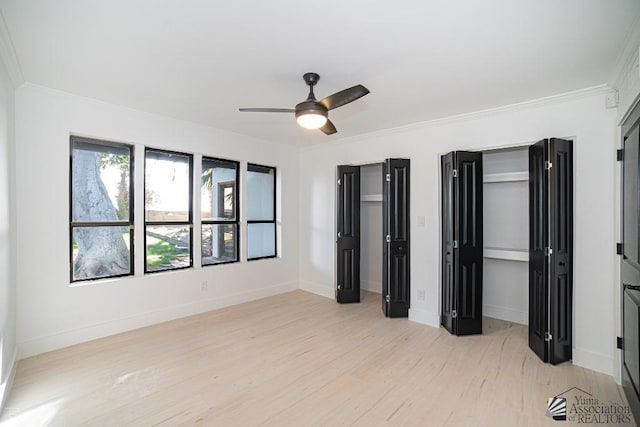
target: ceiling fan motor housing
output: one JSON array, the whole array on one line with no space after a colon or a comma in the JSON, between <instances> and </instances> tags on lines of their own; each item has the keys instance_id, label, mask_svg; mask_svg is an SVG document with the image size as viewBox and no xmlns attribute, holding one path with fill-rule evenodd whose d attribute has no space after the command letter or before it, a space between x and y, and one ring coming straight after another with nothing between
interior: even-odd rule
<instances>
[{"instance_id":1,"label":"ceiling fan motor housing","mask_svg":"<svg viewBox=\"0 0 640 427\"><path fill-rule=\"evenodd\" d=\"M321 115L328 118L328 111L326 107L318 102L314 101L307 100L300 103L296 105L295 110L295 115L297 119L301 115L312 114L316 114Z\"/></svg>"}]
</instances>

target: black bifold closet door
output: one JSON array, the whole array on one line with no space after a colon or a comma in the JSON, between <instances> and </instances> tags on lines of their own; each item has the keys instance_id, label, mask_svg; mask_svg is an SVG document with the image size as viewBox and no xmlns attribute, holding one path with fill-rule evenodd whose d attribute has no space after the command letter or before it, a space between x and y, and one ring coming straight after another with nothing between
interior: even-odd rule
<instances>
[{"instance_id":1,"label":"black bifold closet door","mask_svg":"<svg viewBox=\"0 0 640 427\"><path fill-rule=\"evenodd\" d=\"M616 285L620 287L621 298L621 309L623 322L621 343L623 359L622 384L630 406L636 420L640 419L640 104L635 106L622 125L622 148L619 152L618 160L622 162L622 185L621 210L622 240L617 251L620 256L620 282Z\"/></svg>"},{"instance_id":2,"label":"black bifold closet door","mask_svg":"<svg viewBox=\"0 0 640 427\"><path fill-rule=\"evenodd\" d=\"M384 163L382 177L383 181L382 190L383 227L382 292L382 309L386 317L407 317L410 304L410 231L409 221L410 203L410 161L406 159L387 159ZM360 302L360 166L337 166L337 225L336 300L340 303Z\"/></svg>"},{"instance_id":3,"label":"black bifold closet door","mask_svg":"<svg viewBox=\"0 0 640 427\"><path fill-rule=\"evenodd\" d=\"M451 333L455 335L482 334L483 225L482 221L483 201L482 166L482 152L473 152L455 151L441 157L442 209L442 309L441 324Z\"/></svg>"},{"instance_id":4,"label":"black bifold closet door","mask_svg":"<svg viewBox=\"0 0 640 427\"><path fill-rule=\"evenodd\" d=\"M555 364L570 360L572 356L573 218L573 161L571 141L553 138L540 141L529 147L530 232L529 237L529 346L543 361Z\"/></svg>"},{"instance_id":5,"label":"black bifold closet door","mask_svg":"<svg viewBox=\"0 0 640 427\"><path fill-rule=\"evenodd\" d=\"M337 193L337 255L336 300L340 303L360 302L360 168L356 166L338 166Z\"/></svg>"},{"instance_id":6,"label":"black bifold closet door","mask_svg":"<svg viewBox=\"0 0 640 427\"><path fill-rule=\"evenodd\" d=\"M534 143L529 149L529 237L529 346L543 361L555 364L570 360L572 356L572 327L573 173L572 141L553 138ZM442 307L441 324L454 335L482 334L483 284L483 234L482 153L456 151L441 157L442 207Z\"/></svg>"}]
</instances>

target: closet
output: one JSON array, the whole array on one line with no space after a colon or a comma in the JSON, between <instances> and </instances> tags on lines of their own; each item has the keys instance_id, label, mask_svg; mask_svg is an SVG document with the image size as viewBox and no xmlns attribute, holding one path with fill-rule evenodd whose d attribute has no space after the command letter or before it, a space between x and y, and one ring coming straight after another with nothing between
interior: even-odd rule
<instances>
[{"instance_id":1,"label":"closet","mask_svg":"<svg viewBox=\"0 0 640 427\"><path fill-rule=\"evenodd\" d=\"M454 335L482 334L482 315L529 325L529 346L544 362L559 363L571 359L572 327L573 164L571 141L551 138L523 147L477 152L455 151L441 157L442 233L442 307L441 324Z\"/></svg>"},{"instance_id":2,"label":"closet","mask_svg":"<svg viewBox=\"0 0 640 427\"><path fill-rule=\"evenodd\" d=\"M360 301L361 282L369 290L381 292L381 301L383 313L388 317L407 317L410 303L410 256L409 245L410 229L409 225L410 163L409 159L386 159L383 164L358 166L342 165L337 167L336 206L337 221L336 240L336 301L340 303L352 303Z\"/></svg>"},{"instance_id":3,"label":"closet","mask_svg":"<svg viewBox=\"0 0 640 427\"><path fill-rule=\"evenodd\" d=\"M382 270L380 266L383 256L383 163L360 166L361 176L360 207L360 215L361 257L360 276L361 290L382 294Z\"/></svg>"}]
</instances>

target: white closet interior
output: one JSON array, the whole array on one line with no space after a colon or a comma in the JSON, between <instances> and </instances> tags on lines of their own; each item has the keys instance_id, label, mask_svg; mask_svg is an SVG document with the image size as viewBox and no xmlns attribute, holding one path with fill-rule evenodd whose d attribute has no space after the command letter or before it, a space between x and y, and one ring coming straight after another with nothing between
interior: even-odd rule
<instances>
[{"instance_id":1,"label":"white closet interior","mask_svg":"<svg viewBox=\"0 0 640 427\"><path fill-rule=\"evenodd\" d=\"M361 241L360 252L361 263L360 268L361 289L378 293L382 293L382 244L383 240L382 233L383 210L382 197L382 186L383 164L373 164L360 167L361 177L361 200L361 211L360 234Z\"/></svg>"},{"instance_id":2,"label":"white closet interior","mask_svg":"<svg viewBox=\"0 0 640 427\"><path fill-rule=\"evenodd\" d=\"M529 198L528 146L488 151L483 151L483 223L484 243L483 254L484 258L483 269L483 312L485 316L509 321L521 324L528 324Z\"/></svg>"}]
</instances>

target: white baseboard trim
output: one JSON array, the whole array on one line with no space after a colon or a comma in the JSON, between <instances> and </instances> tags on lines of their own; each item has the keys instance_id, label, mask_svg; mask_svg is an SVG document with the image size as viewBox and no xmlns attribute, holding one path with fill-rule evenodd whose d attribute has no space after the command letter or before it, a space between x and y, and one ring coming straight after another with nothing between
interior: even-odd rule
<instances>
[{"instance_id":1,"label":"white baseboard trim","mask_svg":"<svg viewBox=\"0 0 640 427\"><path fill-rule=\"evenodd\" d=\"M203 300L166 308L154 311L92 325L20 342L18 344L18 354L20 359L100 338L172 320L255 300L264 298L298 289L298 282L290 282L231 295Z\"/></svg>"},{"instance_id":2,"label":"white baseboard trim","mask_svg":"<svg viewBox=\"0 0 640 427\"><path fill-rule=\"evenodd\" d=\"M11 369L9 374L5 382L0 384L0 413L1 415L3 410L16 374L18 359L18 352L17 347L14 351L11 363Z\"/></svg>"},{"instance_id":3,"label":"white baseboard trim","mask_svg":"<svg viewBox=\"0 0 640 427\"><path fill-rule=\"evenodd\" d=\"M301 282L299 288L299 289L313 293L330 299L335 299L335 291L333 287L329 287L315 283L307 282Z\"/></svg>"},{"instance_id":4,"label":"white baseboard trim","mask_svg":"<svg viewBox=\"0 0 640 427\"><path fill-rule=\"evenodd\" d=\"M516 310L509 308L486 304L483 304L483 315L489 317L525 325L528 325L528 312Z\"/></svg>"},{"instance_id":5,"label":"white baseboard trim","mask_svg":"<svg viewBox=\"0 0 640 427\"><path fill-rule=\"evenodd\" d=\"M613 357L606 355L582 349L573 348L573 357L572 364L609 375L614 376L614 361Z\"/></svg>"},{"instance_id":6,"label":"white baseboard trim","mask_svg":"<svg viewBox=\"0 0 640 427\"><path fill-rule=\"evenodd\" d=\"M409 310L409 320L415 322L427 325L432 327L439 328L440 326L440 317L437 313L433 313L429 311L411 308Z\"/></svg>"}]
</instances>

